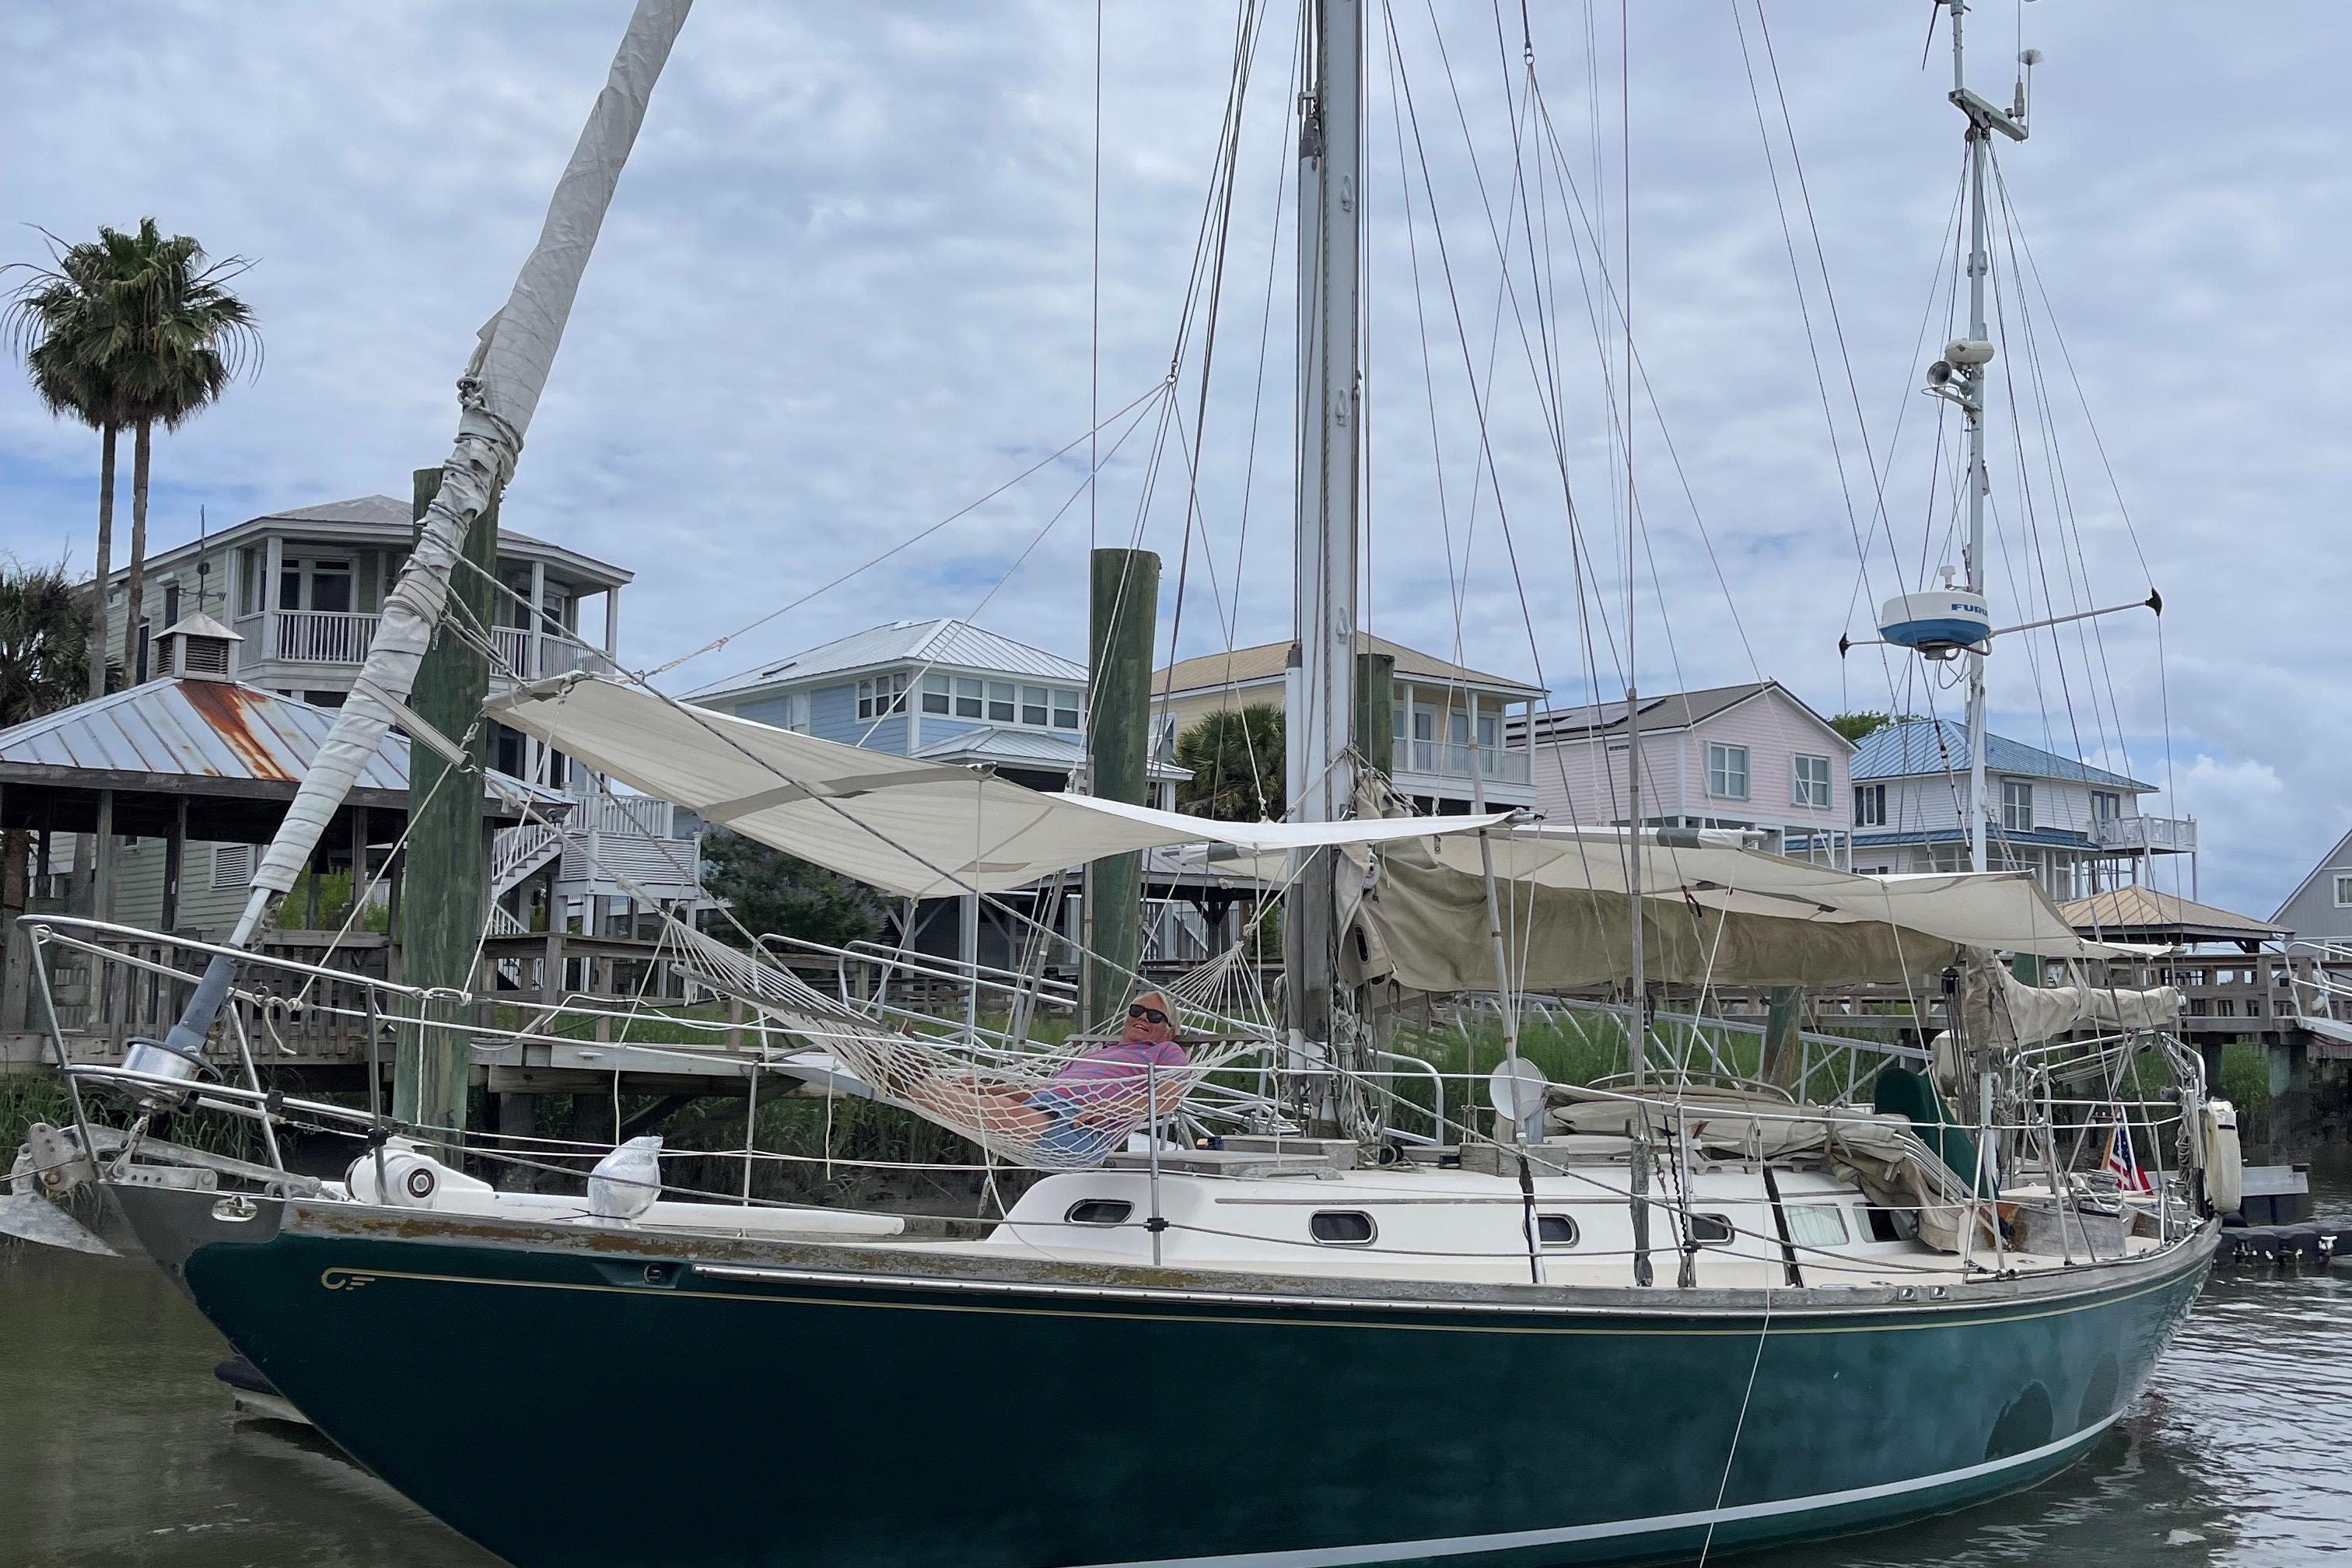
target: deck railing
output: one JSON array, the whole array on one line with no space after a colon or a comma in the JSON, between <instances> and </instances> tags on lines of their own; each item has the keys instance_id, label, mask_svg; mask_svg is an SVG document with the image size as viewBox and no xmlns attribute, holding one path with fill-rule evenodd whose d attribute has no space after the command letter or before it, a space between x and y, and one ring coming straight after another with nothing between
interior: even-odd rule
<instances>
[{"instance_id":1,"label":"deck railing","mask_svg":"<svg viewBox=\"0 0 2352 1568\"><path fill-rule=\"evenodd\" d=\"M1393 771L1468 780L1475 771L1492 782L1525 786L1531 779L1530 754L1527 750L1465 742L1398 737L1393 743Z\"/></svg>"}]
</instances>

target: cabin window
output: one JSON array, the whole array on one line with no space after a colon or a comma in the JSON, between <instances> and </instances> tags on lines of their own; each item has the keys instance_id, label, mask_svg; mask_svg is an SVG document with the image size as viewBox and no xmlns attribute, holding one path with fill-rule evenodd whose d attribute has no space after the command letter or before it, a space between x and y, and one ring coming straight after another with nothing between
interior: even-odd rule
<instances>
[{"instance_id":1,"label":"cabin window","mask_svg":"<svg viewBox=\"0 0 2352 1568\"><path fill-rule=\"evenodd\" d=\"M1074 1204L1066 1213L1065 1219L1067 1224L1099 1226L1113 1226L1125 1223L1132 1214L1132 1204L1125 1200L1087 1199Z\"/></svg>"},{"instance_id":2,"label":"cabin window","mask_svg":"<svg viewBox=\"0 0 2352 1568\"><path fill-rule=\"evenodd\" d=\"M1784 1205L1783 1211L1790 1241L1799 1247L1832 1247L1843 1245L1849 1238L1842 1209L1834 1204L1799 1204Z\"/></svg>"},{"instance_id":3,"label":"cabin window","mask_svg":"<svg viewBox=\"0 0 2352 1568\"><path fill-rule=\"evenodd\" d=\"M989 682L988 689L987 717L991 721L1012 722L1016 719L1015 688L1012 682Z\"/></svg>"},{"instance_id":4,"label":"cabin window","mask_svg":"<svg viewBox=\"0 0 2352 1568\"><path fill-rule=\"evenodd\" d=\"M1749 754L1748 747L1711 742L1707 748L1707 791L1717 798L1748 799L1749 795Z\"/></svg>"},{"instance_id":5,"label":"cabin window","mask_svg":"<svg viewBox=\"0 0 2352 1568\"><path fill-rule=\"evenodd\" d=\"M2030 782L2019 780L2003 780L2002 784L2002 826L2006 832L2031 832L2034 827L2033 815L2032 787Z\"/></svg>"},{"instance_id":6,"label":"cabin window","mask_svg":"<svg viewBox=\"0 0 2352 1568\"><path fill-rule=\"evenodd\" d=\"M1020 722L1027 726L1045 727L1049 723L1048 696L1046 689L1040 687L1023 687L1022 691Z\"/></svg>"},{"instance_id":7,"label":"cabin window","mask_svg":"<svg viewBox=\"0 0 2352 1568\"><path fill-rule=\"evenodd\" d=\"M1372 1219L1368 1214L1359 1211L1319 1211L1311 1215L1310 1235L1316 1242L1328 1245L1361 1246L1370 1244L1374 1238L1376 1232Z\"/></svg>"},{"instance_id":8,"label":"cabin window","mask_svg":"<svg viewBox=\"0 0 2352 1568\"><path fill-rule=\"evenodd\" d=\"M1540 1246L1545 1248L1571 1248L1577 1246L1580 1237L1579 1228L1573 1217L1564 1215L1545 1214L1538 1216L1538 1236Z\"/></svg>"},{"instance_id":9,"label":"cabin window","mask_svg":"<svg viewBox=\"0 0 2352 1568\"><path fill-rule=\"evenodd\" d=\"M1854 826L1885 826L1887 821L1887 785L1881 784L1854 787Z\"/></svg>"},{"instance_id":10,"label":"cabin window","mask_svg":"<svg viewBox=\"0 0 2352 1568\"><path fill-rule=\"evenodd\" d=\"M1054 710L1053 723L1055 728L1076 730L1080 726L1080 705L1078 692L1069 689L1056 689L1054 693Z\"/></svg>"},{"instance_id":11,"label":"cabin window","mask_svg":"<svg viewBox=\"0 0 2352 1568\"><path fill-rule=\"evenodd\" d=\"M1728 1216L1718 1214L1696 1214L1690 1216L1690 1233L1692 1241L1700 1246L1727 1246L1732 1241L1735 1232Z\"/></svg>"},{"instance_id":12,"label":"cabin window","mask_svg":"<svg viewBox=\"0 0 2352 1568\"><path fill-rule=\"evenodd\" d=\"M961 678L956 682L956 717L977 720L983 716L983 682L977 679Z\"/></svg>"},{"instance_id":13,"label":"cabin window","mask_svg":"<svg viewBox=\"0 0 2352 1568\"><path fill-rule=\"evenodd\" d=\"M924 713L945 715L950 712L952 682L949 677L937 674L925 675L922 690L921 710Z\"/></svg>"},{"instance_id":14,"label":"cabin window","mask_svg":"<svg viewBox=\"0 0 2352 1568\"><path fill-rule=\"evenodd\" d=\"M1832 787L1831 759L1826 756L1796 755L1793 759L1792 804L1801 807L1827 809L1831 804Z\"/></svg>"}]
</instances>

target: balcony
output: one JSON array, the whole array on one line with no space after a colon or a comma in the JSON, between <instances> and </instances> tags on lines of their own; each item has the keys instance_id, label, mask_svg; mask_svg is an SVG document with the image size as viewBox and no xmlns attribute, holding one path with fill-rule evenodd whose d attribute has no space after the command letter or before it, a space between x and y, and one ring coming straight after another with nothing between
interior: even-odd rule
<instances>
[{"instance_id":1,"label":"balcony","mask_svg":"<svg viewBox=\"0 0 2352 1568\"><path fill-rule=\"evenodd\" d=\"M1531 782L1531 753L1525 750L1400 737L1393 741L1392 772L1409 773L1469 781L1475 768L1488 782L1526 787Z\"/></svg>"},{"instance_id":2,"label":"balcony","mask_svg":"<svg viewBox=\"0 0 2352 1568\"><path fill-rule=\"evenodd\" d=\"M2192 853L2198 848L2197 826L2194 820L2128 815L2094 823L2090 837L2098 847L2122 854Z\"/></svg>"},{"instance_id":3,"label":"balcony","mask_svg":"<svg viewBox=\"0 0 2352 1568\"><path fill-rule=\"evenodd\" d=\"M235 628L248 640L249 657L282 664L356 667L365 662L381 617L374 614L289 610L239 616ZM568 639L552 632L536 639L528 629L500 626L491 629L499 669L528 679L579 668L590 656Z\"/></svg>"}]
</instances>

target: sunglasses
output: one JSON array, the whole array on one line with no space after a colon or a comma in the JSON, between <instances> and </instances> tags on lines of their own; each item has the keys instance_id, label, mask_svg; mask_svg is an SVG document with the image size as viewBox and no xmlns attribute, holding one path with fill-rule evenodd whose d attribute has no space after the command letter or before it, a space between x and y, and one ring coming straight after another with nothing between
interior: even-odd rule
<instances>
[{"instance_id":1,"label":"sunglasses","mask_svg":"<svg viewBox=\"0 0 2352 1568\"><path fill-rule=\"evenodd\" d=\"M1167 1025L1170 1021L1166 1014L1159 1010L1137 1004L1130 1005L1128 1014L1129 1020L1145 1020L1156 1025Z\"/></svg>"}]
</instances>

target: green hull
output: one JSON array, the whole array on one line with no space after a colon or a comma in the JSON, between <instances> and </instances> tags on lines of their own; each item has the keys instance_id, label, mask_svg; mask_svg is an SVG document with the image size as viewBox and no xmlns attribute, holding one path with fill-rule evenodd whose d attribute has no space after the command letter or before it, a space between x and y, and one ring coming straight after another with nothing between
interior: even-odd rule
<instances>
[{"instance_id":1,"label":"green hull","mask_svg":"<svg viewBox=\"0 0 2352 1568\"><path fill-rule=\"evenodd\" d=\"M1140 1275L864 1255L896 1279L841 1272L856 1250L657 1238L285 1205L229 1226L183 1194L122 1193L143 1237L233 1343L351 1455L463 1533L518 1564L842 1564L853 1568L993 1568L1210 1561L1292 1568L1368 1563L1619 1563L1726 1550L1884 1525L2030 1485L2078 1457L2137 1395L2207 1271L2211 1234L2148 1262L1971 1288L1967 1301L1780 1291L1767 1334L1757 1292L1654 1290L1630 1311L1622 1292L1360 1285L1364 1298L1307 1301L1231 1275L1144 1289Z\"/></svg>"}]
</instances>

